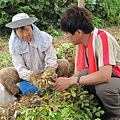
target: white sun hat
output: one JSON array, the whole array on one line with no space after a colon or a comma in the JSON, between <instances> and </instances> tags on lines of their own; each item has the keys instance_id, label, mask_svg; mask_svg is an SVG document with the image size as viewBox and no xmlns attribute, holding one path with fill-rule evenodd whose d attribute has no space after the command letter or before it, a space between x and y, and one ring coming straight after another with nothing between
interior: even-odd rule
<instances>
[{"instance_id":1,"label":"white sun hat","mask_svg":"<svg viewBox=\"0 0 120 120\"><path fill-rule=\"evenodd\" d=\"M30 17L25 13L20 13L16 14L15 16L13 16L12 20L13 21L7 24L6 23L6 27L12 28L16 28L24 26L33 24L37 19L36 17Z\"/></svg>"}]
</instances>

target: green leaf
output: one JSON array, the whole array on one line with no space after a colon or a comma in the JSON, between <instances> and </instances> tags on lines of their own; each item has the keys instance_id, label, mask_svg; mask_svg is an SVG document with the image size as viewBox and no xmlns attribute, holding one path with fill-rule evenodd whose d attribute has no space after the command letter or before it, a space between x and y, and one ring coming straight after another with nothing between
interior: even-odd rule
<instances>
[{"instance_id":1,"label":"green leaf","mask_svg":"<svg viewBox=\"0 0 120 120\"><path fill-rule=\"evenodd\" d=\"M45 5L50 5L50 2L48 1L44 2L47 4Z\"/></svg>"},{"instance_id":2,"label":"green leaf","mask_svg":"<svg viewBox=\"0 0 120 120\"><path fill-rule=\"evenodd\" d=\"M69 108L63 108L62 111L62 115L61 116L65 118L69 117L70 112L69 114Z\"/></svg>"},{"instance_id":3,"label":"green leaf","mask_svg":"<svg viewBox=\"0 0 120 120\"><path fill-rule=\"evenodd\" d=\"M95 108L97 107L93 107L93 113L95 113L97 109Z\"/></svg>"},{"instance_id":4,"label":"green leaf","mask_svg":"<svg viewBox=\"0 0 120 120\"><path fill-rule=\"evenodd\" d=\"M76 92L72 90L71 89L72 96L75 97L76 97Z\"/></svg>"}]
</instances>

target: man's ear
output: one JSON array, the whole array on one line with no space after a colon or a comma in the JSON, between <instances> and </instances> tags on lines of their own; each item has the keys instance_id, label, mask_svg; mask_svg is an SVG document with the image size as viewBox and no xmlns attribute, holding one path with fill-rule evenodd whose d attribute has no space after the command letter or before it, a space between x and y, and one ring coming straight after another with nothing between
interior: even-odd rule
<instances>
[{"instance_id":1,"label":"man's ear","mask_svg":"<svg viewBox=\"0 0 120 120\"><path fill-rule=\"evenodd\" d=\"M79 35L80 36L82 36L82 30L78 29L78 31L77 29L75 33Z\"/></svg>"}]
</instances>

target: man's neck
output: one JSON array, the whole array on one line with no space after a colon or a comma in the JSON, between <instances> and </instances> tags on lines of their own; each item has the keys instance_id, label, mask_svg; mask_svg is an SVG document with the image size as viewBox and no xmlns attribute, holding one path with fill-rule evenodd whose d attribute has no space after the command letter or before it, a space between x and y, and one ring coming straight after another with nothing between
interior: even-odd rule
<instances>
[{"instance_id":1,"label":"man's neck","mask_svg":"<svg viewBox=\"0 0 120 120\"><path fill-rule=\"evenodd\" d=\"M91 34L84 34L83 36L83 40L82 38L83 42L81 44L85 45L83 46L88 46L88 44L90 37Z\"/></svg>"}]
</instances>

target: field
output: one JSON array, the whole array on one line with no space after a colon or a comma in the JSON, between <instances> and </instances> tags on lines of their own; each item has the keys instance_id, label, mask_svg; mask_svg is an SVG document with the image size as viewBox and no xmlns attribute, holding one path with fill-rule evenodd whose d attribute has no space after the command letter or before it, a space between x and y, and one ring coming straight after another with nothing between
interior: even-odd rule
<instances>
[{"instance_id":1,"label":"field","mask_svg":"<svg viewBox=\"0 0 120 120\"><path fill-rule=\"evenodd\" d=\"M19 107L23 106L23 103L30 107L34 107L36 101L36 103L41 102L40 100L42 100L37 98L39 97L35 96L23 96L21 100L16 102L13 104L12 103L10 107L9 105L9 117L11 116L11 119L8 120L15 120L13 119L12 118L12 116L15 116L17 114ZM69 41L65 38L62 36L58 36L60 37L54 37L53 41L53 45L56 49L60 47L61 45L65 43L69 43ZM105 28L105 30L106 30L112 34L117 40L119 43L120 45L120 28L118 27L112 27L108 28ZM4 40L4 42L0 37L0 56L4 55L5 54L9 54L8 49L8 40ZM4 66L4 64L3 66L1 62L0 68L1 70ZM47 100L49 98L43 98ZM51 96L47 96L45 97L49 97ZM4 113L7 114L8 112ZM74 57L73 60L74 62ZM66 92L65 94L67 94ZM4 118L3 120L5 120ZM4 117L4 114L3 115Z\"/></svg>"}]
</instances>

